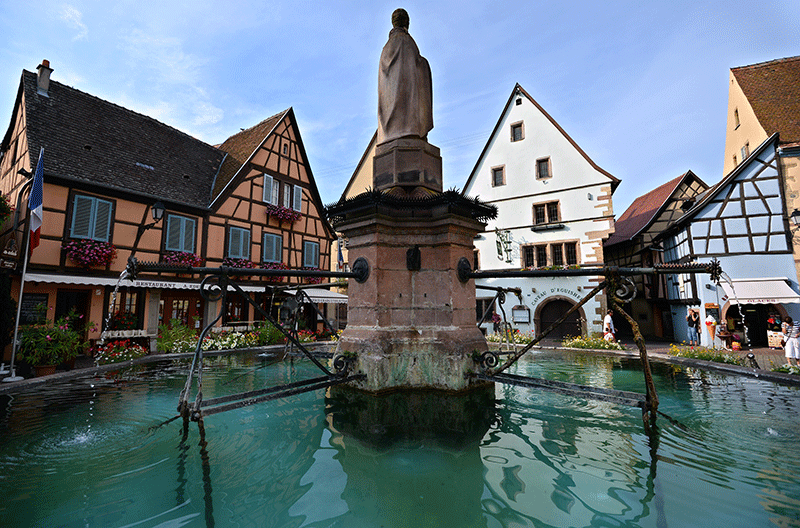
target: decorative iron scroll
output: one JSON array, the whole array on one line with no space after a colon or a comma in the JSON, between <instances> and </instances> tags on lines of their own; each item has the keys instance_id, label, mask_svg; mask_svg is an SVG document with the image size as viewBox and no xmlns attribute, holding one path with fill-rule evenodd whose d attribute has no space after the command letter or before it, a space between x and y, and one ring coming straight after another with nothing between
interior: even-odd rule
<instances>
[{"instance_id":1,"label":"decorative iron scroll","mask_svg":"<svg viewBox=\"0 0 800 528\"><path fill-rule=\"evenodd\" d=\"M622 302L628 303L636 297L637 289L634 281L629 277L621 277L618 282L615 292L615 296Z\"/></svg>"}]
</instances>

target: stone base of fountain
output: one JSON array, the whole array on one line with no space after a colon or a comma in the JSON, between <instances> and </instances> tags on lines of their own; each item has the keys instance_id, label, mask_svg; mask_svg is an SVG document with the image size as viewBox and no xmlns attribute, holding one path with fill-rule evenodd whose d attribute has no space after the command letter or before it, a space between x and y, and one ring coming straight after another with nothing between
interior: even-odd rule
<instances>
[{"instance_id":1,"label":"stone base of fountain","mask_svg":"<svg viewBox=\"0 0 800 528\"><path fill-rule=\"evenodd\" d=\"M435 192L442 192L442 163L439 148L429 143L423 139L408 137L393 140L377 145L373 165L375 190L382 190L399 187L406 188L425 188Z\"/></svg>"},{"instance_id":2,"label":"stone base of fountain","mask_svg":"<svg viewBox=\"0 0 800 528\"><path fill-rule=\"evenodd\" d=\"M326 412L331 426L343 433L375 447L389 447L398 442L407 441L435 441L447 445L461 447L481 440L495 420L495 401L494 384L485 383L475 386L468 392L455 393L444 391L401 390L377 394L364 392L344 385L331 387L326 398Z\"/></svg>"}]
</instances>

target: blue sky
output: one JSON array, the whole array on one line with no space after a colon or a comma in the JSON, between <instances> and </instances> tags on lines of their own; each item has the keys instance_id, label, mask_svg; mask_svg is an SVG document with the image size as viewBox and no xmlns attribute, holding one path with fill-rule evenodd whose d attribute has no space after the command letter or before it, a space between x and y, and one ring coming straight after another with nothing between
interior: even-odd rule
<instances>
[{"instance_id":1,"label":"blue sky","mask_svg":"<svg viewBox=\"0 0 800 528\"><path fill-rule=\"evenodd\" d=\"M152 117L213 144L292 105L325 203L337 200L377 125L377 62L391 26L390 13L398 6L410 11L410 31L433 70L435 127L428 139L442 149L445 188L463 186L515 83L519 82L599 165L623 181L614 195L614 211L619 216L636 197L690 169L711 185L722 177L722 171L729 68L800 54L800 1L779 0L760 4L736 0L713 2L570 2L357 1L349 2L263 1L32 1L4 3L0 10L0 29L5 39L0 51L0 125L7 128L22 69L33 70L45 57L51 61L53 79Z\"/></svg>"}]
</instances>

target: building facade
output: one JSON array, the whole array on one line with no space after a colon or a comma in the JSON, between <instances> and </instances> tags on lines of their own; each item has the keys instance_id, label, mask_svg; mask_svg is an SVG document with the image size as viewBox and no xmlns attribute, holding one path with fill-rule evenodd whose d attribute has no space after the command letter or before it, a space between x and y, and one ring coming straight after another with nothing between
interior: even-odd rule
<instances>
[{"instance_id":1,"label":"building facade","mask_svg":"<svg viewBox=\"0 0 800 528\"><path fill-rule=\"evenodd\" d=\"M30 257L22 301L24 316L30 318L33 306L44 304L51 319L73 311L96 323L109 319L112 326L125 320L122 336L154 338L160 325L175 319L200 329L224 308L223 326L243 326L256 320L255 310L241 298L229 297L226 307L205 302L198 292L201 277L166 273L124 281L113 303L111 295L131 254L141 261L168 261L220 266L329 269L333 233L323 214L323 208L292 108L285 110L229 138L218 146L209 145L151 118L50 80L51 69L45 60L35 73L23 71L10 125L1 145L0 190L22 205L17 229L9 221L0 236L3 248L23 247L27 228L26 203L31 173L36 165L40 149L44 149L44 214L40 245ZM257 294L264 307L275 311L275 298L265 292L268 286L292 286L302 281L283 277L278 280L252 278L242 281L244 289ZM87 248L93 245L116 254L115 258L86 259ZM23 251L17 251L11 261L18 295ZM157 222L150 215L156 203L164 213ZM97 339L100 333L87 331L87 338ZM4 263L13 252L6 251Z\"/></svg>"},{"instance_id":2,"label":"building facade","mask_svg":"<svg viewBox=\"0 0 800 528\"><path fill-rule=\"evenodd\" d=\"M614 231L612 194L620 181L597 165L557 123L520 85L516 84L499 118L464 187L463 194L480 197L482 201L498 206L498 216L475 241L474 267L481 270L554 269L603 265L603 243ZM511 296L505 308L509 319L521 331L542 331L583 298L601 280L596 277L574 278L498 279L476 281L479 299L476 314L485 310L494 293L479 286L522 287L522 297ZM606 299L600 294L583 306L575 316L557 328L553 337L601 332ZM491 333L492 324L483 325Z\"/></svg>"}]
</instances>

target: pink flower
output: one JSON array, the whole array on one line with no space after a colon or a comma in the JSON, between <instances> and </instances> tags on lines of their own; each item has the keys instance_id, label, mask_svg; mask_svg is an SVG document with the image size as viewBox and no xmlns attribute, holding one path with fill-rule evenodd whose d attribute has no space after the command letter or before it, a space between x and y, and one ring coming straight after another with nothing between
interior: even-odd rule
<instances>
[{"instance_id":1,"label":"pink flower","mask_svg":"<svg viewBox=\"0 0 800 528\"><path fill-rule=\"evenodd\" d=\"M50 335L46 335L46 339L49 341L52 341L52 339Z\"/></svg>"}]
</instances>

